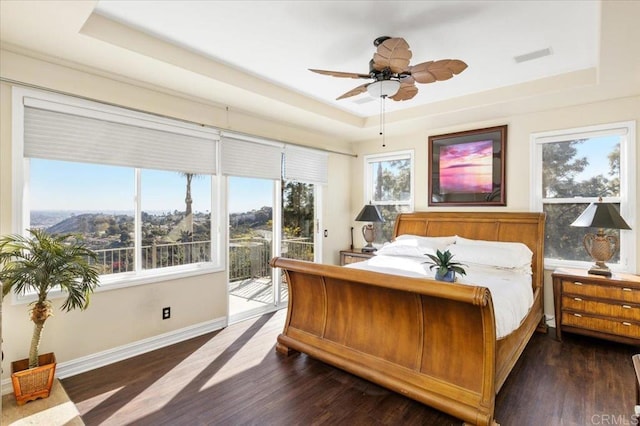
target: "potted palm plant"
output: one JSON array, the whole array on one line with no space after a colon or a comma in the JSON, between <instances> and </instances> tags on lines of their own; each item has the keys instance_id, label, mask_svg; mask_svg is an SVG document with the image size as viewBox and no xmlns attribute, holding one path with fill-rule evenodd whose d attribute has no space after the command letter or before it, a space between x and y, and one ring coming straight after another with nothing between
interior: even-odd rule
<instances>
[{"instance_id":1,"label":"potted palm plant","mask_svg":"<svg viewBox=\"0 0 640 426\"><path fill-rule=\"evenodd\" d=\"M430 264L430 270L437 268L435 279L440 281L453 282L455 281L455 274L466 275L466 271L462 268L466 265L451 260L454 256L447 250L443 252L437 249L436 254L437 255L425 254L432 260L425 262Z\"/></svg>"},{"instance_id":2,"label":"potted palm plant","mask_svg":"<svg viewBox=\"0 0 640 426\"><path fill-rule=\"evenodd\" d=\"M49 292L55 290L68 294L61 308L65 312L78 308L82 310L88 308L90 295L98 285L99 276L96 268L89 263L96 260L96 254L69 235L52 236L43 230L31 229L28 237L17 235L9 235L0 238L0 279L3 297L12 291L22 295L33 294L37 299L29 305L30 318L34 325L28 359L12 362L12 382L17 403L21 405L31 400L48 397L53 383L56 363L54 353L39 355L39 346L45 321L52 315L52 305L48 298Z\"/></svg>"}]
</instances>

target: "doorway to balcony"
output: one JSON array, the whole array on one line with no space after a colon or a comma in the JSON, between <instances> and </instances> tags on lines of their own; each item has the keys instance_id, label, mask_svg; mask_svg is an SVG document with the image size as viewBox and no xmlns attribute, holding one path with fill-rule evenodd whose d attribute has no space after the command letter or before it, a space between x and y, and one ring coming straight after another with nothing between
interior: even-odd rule
<instances>
[{"instance_id":1,"label":"doorway to balcony","mask_svg":"<svg viewBox=\"0 0 640 426\"><path fill-rule=\"evenodd\" d=\"M229 306L229 322L232 323L273 309L276 302L274 295L274 284L269 262L274 251L274 207L275 181L266 179L229 176L228 181L229 239L228 256L229 284L228 288Z\"/></svg>"},{"instance_id":2,"label":"doorway to balcony","mask_svg":"<svg viewBox=\"0 0 640 426\"><path fill-rule=\"evenodd\" d=\"M229 324L286 306L288 299L288 289L286 281L279 271L274 271L269 265L270 258L277 256L310 261L317 261L319 224L316 216L318 197L316 185L292 181L277 181L266 179L229 176L228 181L229 241L228 256L229 284L228 288L229 306Z\"/></svg>"}]
</instances>

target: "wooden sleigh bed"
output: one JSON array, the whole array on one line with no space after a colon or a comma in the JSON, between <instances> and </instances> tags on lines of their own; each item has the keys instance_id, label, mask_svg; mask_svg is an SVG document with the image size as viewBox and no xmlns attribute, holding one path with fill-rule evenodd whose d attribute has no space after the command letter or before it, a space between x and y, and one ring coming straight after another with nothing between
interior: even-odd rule
<instances>
[{"instance_id":1,"label":"wooden sleigh bed","mask_svg":"<svg viewBox=\"0 0 640 426\"><path fill-rule=\"evenodd\" d=\"M289 287L288 311L283 333L278 336L277 350L284 354L299 351L461 419L470 424L495 425L494 413L495 397L518 359L536 328L544 329L543 314L543 263L544 213L417 212L398 215L393 237L405 234L428 236L459 236L471 239L525 243L533 253L532 266L533 305L519 327L504 338L496 339L496 328L491 293L484 287L444 283L429 279L407 277L281 258L272 258L271 265L284 271Z\"/></svg>"}]
</instances>

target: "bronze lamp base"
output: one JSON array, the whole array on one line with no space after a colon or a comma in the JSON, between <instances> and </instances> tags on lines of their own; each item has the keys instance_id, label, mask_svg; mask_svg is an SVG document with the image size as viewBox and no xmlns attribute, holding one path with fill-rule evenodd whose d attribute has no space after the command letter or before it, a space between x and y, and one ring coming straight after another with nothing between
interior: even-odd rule
<instances>
[{"instance_id":1,"label":"bronze lamp base","mask_svg":"<svg viewBox=\"0 0 640 426\"><path fill-rule=\"evenodd\" d=\"M596 235L590 233L585 235L583 242L585 249L596 262L588 272L590 274L605 276L609 277L613 274L605 263L605 262L612 258L617 251L619 246L619 241L617 237L612 235L606 235L603 228L600 227Z\"/></svg>"},{"instance_id":2,"label":"bronze lamp base","mask_svg":"<svg viewBox=\"0 0 640 426\"><path fill-rule=\"evenodd\" d=\"M364 238L367 243L367 245L362 248L362 252L373 252L377 250L372 244L375 239L376 235L375 230L373 224L365 224L362 229L362 233Z\"/></svg>"}]
</instances>

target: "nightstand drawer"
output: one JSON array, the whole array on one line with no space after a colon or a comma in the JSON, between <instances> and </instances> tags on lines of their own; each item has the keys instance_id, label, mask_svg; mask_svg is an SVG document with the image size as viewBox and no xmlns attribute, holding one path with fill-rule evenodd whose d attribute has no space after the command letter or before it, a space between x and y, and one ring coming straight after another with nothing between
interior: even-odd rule
<instances>
[{"instance_id":1,"label":"nightstand drawer","mask_svg":"<svg viewBox=\"0 0 640 426\"><path fill-rule=\"evenodd\" d=\"M632 320L640 322L640 306L638 305L617 302L607 303L599 301L564 295L562 298L562 309L587 313L596 313L599 315L622 319Z\"/></svg>"},{"instance_id":2,"label":"nightstand drawer","mask_svg":"<svg viewBox=\"0 0 640 426\"><path fill-rule=\"evenodd\" d=\"M601 318L590 317L586 315L569 312L562 312L562 325L577 327L583 329L606 333L631 338L640 338L640 324L629 321L618 321Z\"/></svg>"},{"instance_id":3,"label":"nightstand drawer","mask_svg":"<svg viewBox=\"0 0 640 426\"><path fill-rule=\"evenodd\" d=\"M343 265L360 262L367 260L367 258L360 256L356 256L347 254L343 254L342 257L342 261Z\"/></svg>"},{"instance_id":4,"label":"nightstand drawer","mask_svg":"<svg viewBox=\"0 0 640 426\"><path fill-rule=\"evenodd\" d=\"M340 263L342 266L350 264L364 261L374 256L376 254L373 252L364 251L361 249L353 249L349 250L344 250L340 251Z\"/></svg>"},{"instance_id":5,"label":"nightstand drawer","mask_svg":"<svg viewBox=\"0 0 640 426\"><path fill-rule=\"evenodd\" d=\"M600 285L583 280L568 280L562 279L562 292L576 295L591 296L589 297L608 299L636 303L640 303L640 290L631 287L604 285Z\"/></svg>"}]
</instances>

